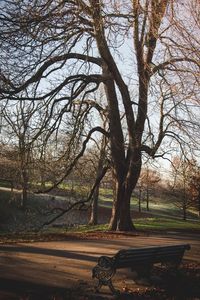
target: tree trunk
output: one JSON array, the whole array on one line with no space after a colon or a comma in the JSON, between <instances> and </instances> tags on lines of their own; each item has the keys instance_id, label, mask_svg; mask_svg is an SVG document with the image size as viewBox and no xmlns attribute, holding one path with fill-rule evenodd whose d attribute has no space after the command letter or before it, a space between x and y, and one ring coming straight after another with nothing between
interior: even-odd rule
<instances>
[{"instance_id":1,"label":"tree trunk","mask_svg":"<svg viewBox=\"0 0 200 300\"><path fill-rule=\"evenodd\" d=\"M90 218L89 225L97 225L98 223L98 202L99 194L100 182L96 187L93 195L93 199ZM100 157L98 163L96 175L96 179L97 178L100 176L101 176L104 166L105 159L106 155L105 151L107 143L107 140L105 136L102 137L100 152Z\"/></svg>"},{"instance_id":2,"label":"tree trunk","mask_svg":"<svg viewBox=\"0 0 200 300\"><path fill-rule=\"evenodd\" d=\"M183 220L186 221L187 219L187 201L185 191L184 189L183 203L182 210L183 208Z\"/></svg>"},{"instance_id":3,"label":"tree trunk","mask_svg":"<svg viewBox=\"0 0 200 300\"><path fill-rule=\"evenodd\" d=\"M187 212L186 207L183 207L183 220L186 221L187 219Z\"/></svg>"},{"instance_id":4,"label":"tree trunk","mask_svg":"<svg viewBox=\"0 0 200 300\"><path fill-rule=\"evenodd\" d=\"M140 186L139 188L139 192L138 205L138 211L141 212L141 203L142 191Z\"/></svg>"},{"instance_id":5,"label":"tree trunk","mask_svg":"<svg viewBox=\"0 0 200 300\"><path fill-rule=\"evenodd\" d=\"M198 195L197 199L198 203L198 215L200 218L200 189L198 189Z\"/></svg>"},{"instance_id":6,"label":"tree trunk","mask_svg":"<svg viewBox=\"0 0 200 300\"><path fill-rule=\"evenodd\" d=\"M114 176L115 181L114 192L114 199L111 218L109 227L111 230L130 231L134 231L135 229L132 221L131 214L130 200L131 200L132 193L137 183L138 179L140 175L141 167L141 153L136 152L133 153L128 165L127 170L123 177L121 176L116 176L116 172L114 169L115 178Z\"/></svg>"},{"instance_id":7,"label":"tree trunk","mask_svg":"<svg viewBox=\"0 0 200 300\"><path fill-rule=\"evenodd\" d=\"M146 210L149 211L149 189L147 186L147 190L146 193L147 191L146 196Z\"/></svg>"},{"instance_id":8,"label":"tree trunk","mask_svg":"<svg viewBox=\"0 0 200 300\"><path fill-rule=\"evenodd\" d=\"M94 192L93 196L93 200L91 209L91 213L89 223L89 225L97 225L98 223L98 206L99 190L99 186L97 186Z\"/></svg>"},{"instance_id":9,"label":"tree trunk","mask_svg":"<svg viewBox=\"0 0 200 300\"><path fill-rule=\"evenodd\" d=\"M133 191L129 189L124 187L123 184L119 185L117 181L116 183L114 196L114 200L112 209L112 213L110 221L109 229L112 230L127 231L131 231L135 230L135 228L132 222L130 211L130 201L132 192Z\"/></svg>"},{"instance_id":10,"label":"tree trunk","mask_svg":"<svg viewBox=\"0 0 200 300\"><path fill-rule=\"evenodd\" d=\"M28 196L28 175L26 170L23 170L22 173L22 208L25 209L26 209Z\"/></svg>"},{"instance_id":11,"label":"tree trunk","mask_svg":"<svg viewBox=\"0 0 200 300\"><path fill-rule=\"evenodd\" d=\"M198 199L198 213L200 219L200 196Z\"/></svg>"},{"instance_id":12,"label":"tree trunk","mask_svg":"<svg viewBox=\"0 0 200 300\"><path fill-rule=\"evenodd\" d=\"M41 188L43 191L45 188L45 172L43 168L41 171L40 169L40 174Z\"/></svg>"}]
</instances>

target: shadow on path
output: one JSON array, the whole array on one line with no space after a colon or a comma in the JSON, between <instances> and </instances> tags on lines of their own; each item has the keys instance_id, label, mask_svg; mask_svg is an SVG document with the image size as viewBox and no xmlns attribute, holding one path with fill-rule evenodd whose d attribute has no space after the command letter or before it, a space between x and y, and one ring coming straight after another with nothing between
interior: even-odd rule
<instances>
[{"instance_id":1,"label":"shadow on path","mask_svg":"<svg viewBox=\"0 0 200 300\"><path fill-rule=\"evenodd\" d=\"M67 258L78 260L83 260L95 262L97 261L97 258L91 255L83 254L78 252L78 251L50 249L44 248L34 247L26 246L22 246L10 245L12 246L6 245L8 246L0 246L0 251L2 252L25 253L34 254L38 254L52 256ZM97 253L101 255L103 253Z\"/></svg>"}]
</instances>

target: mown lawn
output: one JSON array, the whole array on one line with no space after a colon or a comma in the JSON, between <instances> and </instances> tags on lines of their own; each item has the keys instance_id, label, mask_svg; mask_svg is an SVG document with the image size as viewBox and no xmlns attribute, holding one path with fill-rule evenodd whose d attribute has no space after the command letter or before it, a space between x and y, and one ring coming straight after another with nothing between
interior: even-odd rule
<instances>
[{"instance_id":1,"label":"mown lawn","mask_svg":"<svg viewBox=\"0 0 200 300\"><path fill-rule=\"evenodd\" d=\"M169 218L164 218L154 217L152 218L140 218L136 219L135 223L136 229L141 230L151 230L155 231L156 230L160 231L160 230L164 231L179 230L196 231L200 231L200 220L198 221L186 221L173 219Z\"/></svg>"},{"instance_id":2,"label":"mown lawn","mask_svg":"<svg viewBox=\"0 0 200 300\"><path fill-rule=\"evenodd\" d=\"M189 221L177 220L169 218L163 218L165 217L160 218L156 217L152 217L148 218L137 218L134 223L136 230L141 231L159 231L157 232L164 231L162 232L169 231L176 231L176 230L196 232L199 231L200 233L200 220L198 221ZM108 229L108 224L102 224L100 225L92 226L86 225L82 225L78 227L69 229L68 228L68 232L80 232L85 233L83 232L103 231L107 231Z\"/></svg>"},{"instance_id":3,"label":"mown lawn","mask_svg":"<svg viewBox=\"0 0 200 300\"><path fill-rule=\"evenodd\" d=\"M83 239L88 237L88 234L92 233L95 237L95 235L101 233L105 237L107 234L109 237L108 224L102 224L94 226L84 225L70 228L49 227L44 230L37 232L28 232L10 233L0 231L0 243L9 242L22 242L27 241L31 242L41 240L39 241L60 240L64 240L67 238L78 238L82 237ZM200 233L200 222L188 221L184 221L176 220L168 218L158 218L140 218L135 220L135 226L138 233L142 232L157 233L164 233L172 231L176 232L189 233Z\"/></svg>"}]
</instances>

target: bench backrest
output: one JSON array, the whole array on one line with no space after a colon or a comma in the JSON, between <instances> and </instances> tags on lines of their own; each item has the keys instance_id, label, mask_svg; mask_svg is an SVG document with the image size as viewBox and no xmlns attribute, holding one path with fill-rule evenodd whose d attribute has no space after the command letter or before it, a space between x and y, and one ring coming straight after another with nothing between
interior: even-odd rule
<instances>
[{"instance_id":1,"label":"bench backrest","mask_svg":"<svg viewBox=\"0 0 200 300\"><path fill-rule=\"evenodd\" d=\"M188 244L184 244L180 245L172 245L166 246L137 248L131 249L124 249L119 251L114 257L114 264L115 268L125 268L135 266L133 267L144 265L150 265L156 263L165 263L170 262L179 263L184 255L184 251L190 249L190 245Z\"/></svg>"}]
</instances>

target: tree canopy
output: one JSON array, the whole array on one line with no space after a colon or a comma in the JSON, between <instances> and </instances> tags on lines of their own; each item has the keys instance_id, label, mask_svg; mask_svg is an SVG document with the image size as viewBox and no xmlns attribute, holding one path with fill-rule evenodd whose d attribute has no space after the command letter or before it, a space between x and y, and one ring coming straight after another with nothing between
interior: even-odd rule
<instances>
[{"instance_id":1,"label":"tree canopy","mask_svg":"<svg viewBox=\"0 0 200 300\"><path fill-rule=\"evenodd\" d=\"M83 145L79 154L83 153L89 140L95 132L99 132L109 139L113 175L115 184L112 215L109 227L114 230L134 230L130 212L130 198L140 175L143 153L152 158L165 157L170 149L178 147L192 151L199 139L199 92L200 42L199 38L200 26L199 18L200 6L199 1L147 0L74 0L70 1L36 0L27 0L11 1L5 0L0 3L0 45L1 49L0 94L2 111L11 102L24 101L28 103L42 103L45 113L43 127L48 126L54 129L64 125L63 119L73 120L73 136L78 136ZM109 128L102 128L95 109L107 116ZM104 92L104 107L96 92L103 86ZM83 128L85 139L81 135ZM92 124L92 129L88 124Z\"/></svg>"}]
</instances>

